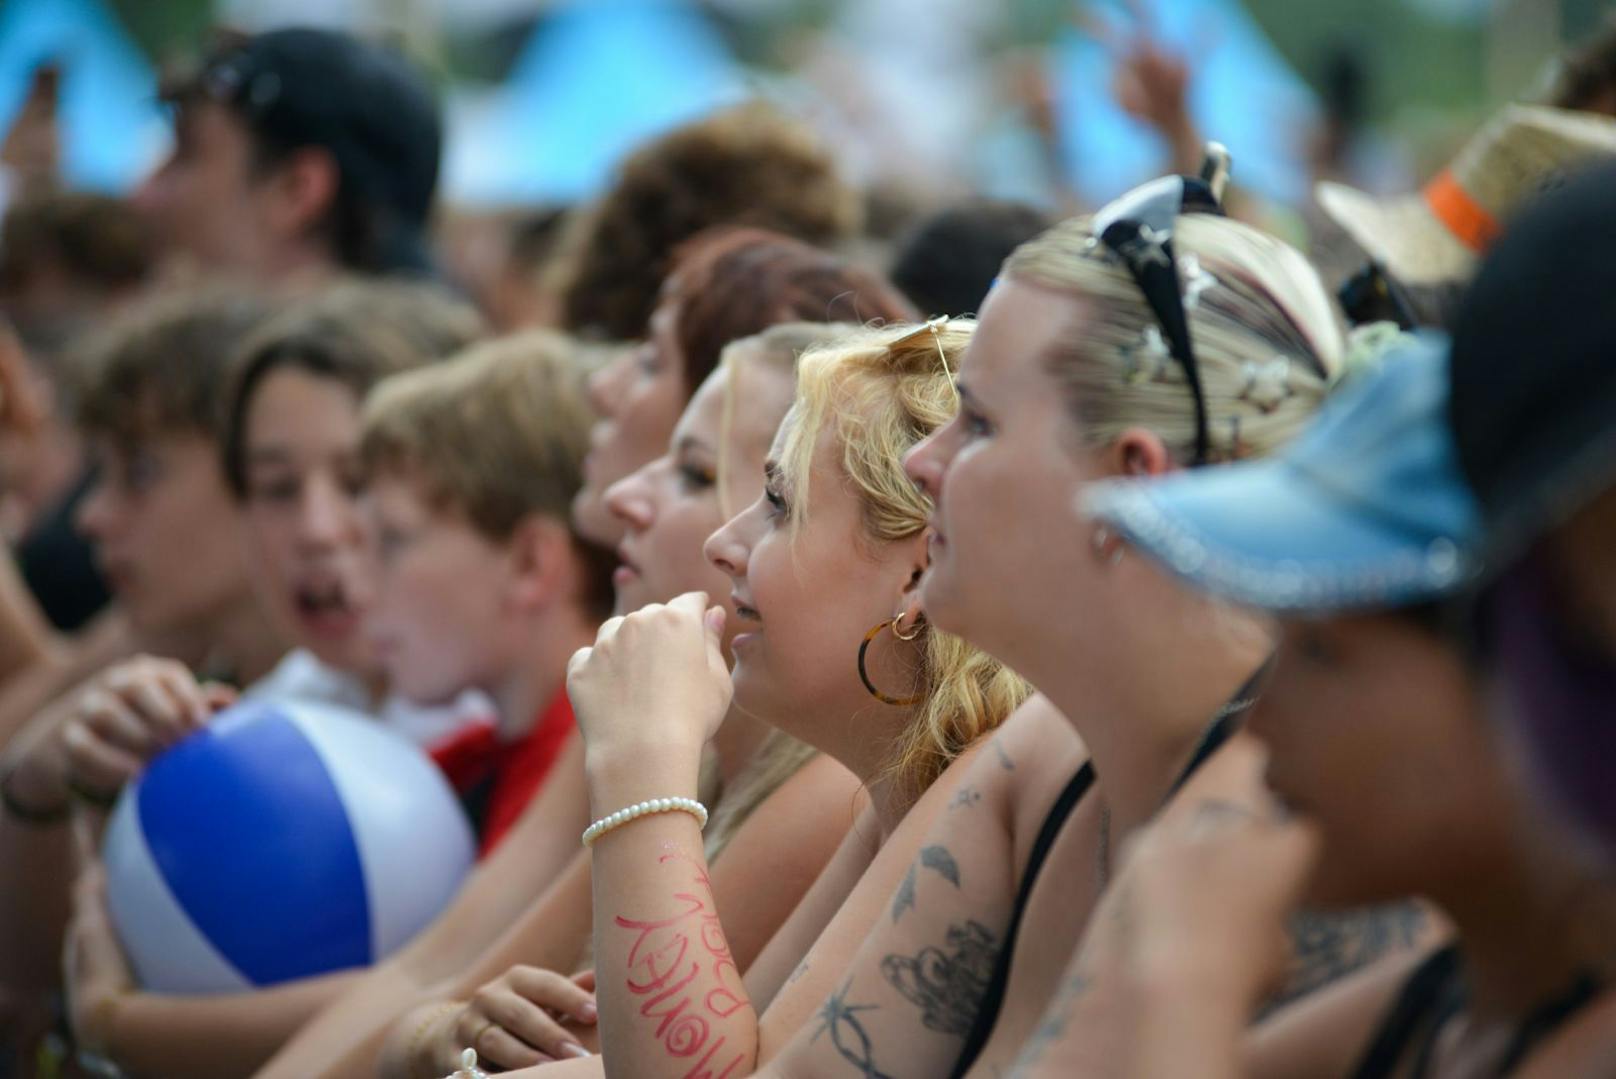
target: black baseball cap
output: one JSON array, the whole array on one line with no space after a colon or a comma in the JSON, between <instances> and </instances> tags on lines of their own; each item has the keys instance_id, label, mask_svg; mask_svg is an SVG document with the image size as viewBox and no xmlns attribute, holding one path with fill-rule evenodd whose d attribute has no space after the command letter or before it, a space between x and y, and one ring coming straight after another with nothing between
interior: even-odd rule
<instances>
[{"instance_id":1,"label":"black baseball cap","mask_svg":"<svg viewBox=\"0 0 1616 1079\"><path fill-rule=\"evenodd\" d=\"M440 105L424 74L396 50L340 32L296 26L238 38L219 47L192 73L165 86L163 98L179 105L201 96L234 109L256 135L287 149L316 145L329 151L337 163L343 185L369 207L379 227L383 263L409 263L424 257L421 239L431 210L439 172L443 126ZM380 269L411 268L385 264Z\"/></svg>"},{"instance_id":2,"label":"black baseball cap","mask_svg":"<svg viewBox=\"0 0 1616 1079\"><path fill-rule=\"evenodd\" d=\"M1481 507L1494 567L1507 563L1616 482L1616 165L1602 164L1574 176L1518 215L1488 254L1461 307L1453 332L1448 417L1461 467Z\"/></svg>"}]
</instances>

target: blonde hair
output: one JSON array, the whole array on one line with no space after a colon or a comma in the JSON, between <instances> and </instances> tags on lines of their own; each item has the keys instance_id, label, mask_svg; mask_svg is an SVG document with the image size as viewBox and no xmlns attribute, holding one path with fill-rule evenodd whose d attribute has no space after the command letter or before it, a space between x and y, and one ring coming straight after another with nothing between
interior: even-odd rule
<instances>
[{"instance_id":1,"label":"blonde hair","mask_svg":"<svg viewBox=\"0 0 1616 1079\"><path fill-rule=\"evenodd\" d=\"M1269 454L1298 432L1340 374L1345 350L1342 328L1329 295L1306 258L1283 242L1238 221L1200 213L1177 217L1172 239L1185 287L1187 324L1206 399L1210 461ZM1162 346L1159 326L1139 288L1119 260L1091 237L1091 219L1074 217L1017 248L1004 265L1007 276L1083 298L1087 315L1073 340L1052 351L1046 361L1091 444L1107 445L1128 427L1143 426L1158 435L1178 461L1192 459L1196 433L1194 399L1183 371Z\"/></svg>"},{"instance_id":2,"label":"blonde hair","mask_svg":"<svg viewBox=\"0 0 1616 1079\"><path fill-rule=\"evenodd\" d=\"M828 430L840 440L840 469L860 499L863 531L875 543L897 542L921 534L929 518L932 502L906 477L901 460L909 449L952 418L958 407L952 376L974 329L974 322L955 320L943 325L862 330L852 337L810 351L799 360L797 396L785 435L780 467L793 493L795 528L809 511L811 463L819 436ZM925 626L919 682L924 698L895 751L888 770L911 792L923 791L964 748L1004 719L1031 691L1013 671L959 638Z\"/></svg>"},{"instance_id":3,"label":"blonde hair","mask_svg":"<svg viewBox=\"0 0 1616 1079\"><path fill-rule=\"evenodd\" d=\"M728 476L732 465L728 448L738 398L737 381L740 368L750 363L759 363L771 366L781 373L794 378L797 360L807 351L845 336L859 332L860 327L850 323L826 323L793 322L778 324L758 333L731 342L720 354L719 365L726 377L716 469L721 514L727 521L739 508L728 505L726 496Z\"/></svg>"}]
</instances>

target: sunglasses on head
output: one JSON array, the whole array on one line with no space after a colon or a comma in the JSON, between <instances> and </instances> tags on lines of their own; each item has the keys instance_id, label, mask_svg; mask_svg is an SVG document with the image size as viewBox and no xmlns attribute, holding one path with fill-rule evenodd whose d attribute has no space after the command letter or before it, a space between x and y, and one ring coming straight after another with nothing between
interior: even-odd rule
<instances>
[{"instance_id":1,"label":"sunglasses on head","mask_svg":"<svg viewBox=\"0 0 1616 1079\"><path fill-rule=\"evenodd\" d=\"M1183 214L1202 213L1225 216L1219 197L1228 174L1229 156L1221 145L1209 143L1200 177L1167 176L1143 185L1108 204L1094 215L1092 229L1093 240L1119 259L1139 289L1155 319L1168 355L1182 369L1194 400L1196 425L1194 465L1206 464L1210 451L1209 416L1201 377L1188 329L1186 309L1198 300L1198 292L1186 303L1184 282L1172 244L1175 220Z\"/></svg>"}]
</instances>

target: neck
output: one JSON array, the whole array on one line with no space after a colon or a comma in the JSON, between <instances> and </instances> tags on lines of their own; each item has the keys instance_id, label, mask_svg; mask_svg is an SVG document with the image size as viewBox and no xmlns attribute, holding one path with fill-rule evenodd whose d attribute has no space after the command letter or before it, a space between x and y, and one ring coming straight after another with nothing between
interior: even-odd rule
<instances>
[{"instance_id":1,"label":"neck","mask_svg":"<svg viewBox=\"0 0 1616 1079\"><path fill-rule=\"evenodd\" d=\"M868 795L880 829L880 838L883 843L895 830L915 801L915 793L893 775L890 767L893 749L909 725L915 721L916 715L911 708L892 706L870 700L853 711L841 731L846 737L846 745L817 747L843 764L858 778Z\"/></svg>"},{"instance_id":2,"label":"neck","mask_svg":"<svg viewBox=\"0 0 1616 1079\"><path fill-rule=\"evenodd\" d=\"M1114 666L1103 680L1052 659L1041 672L1026 668L1031 681L1044 691L1075 727L1092 757L1099 792L1111 814L1112 840L1117 842L1157 813L1219 709L1229 702L1270 653L1267 638L1255 622L1233 625L1244 617L1221 612L1218 630L1191 641L1180 637L1143 650L1148 662L1144 668L1131 671Z\"/></svg>"},{"instance_id":3,"label":"neck","mask_svg":"<svg viewBox=\"0 0 1616 1079\"><path fill-rule=\"evenodd\" d=\"M530 732L539 712L564 688L568 661L577 650L593 642L596 630L581 613L569 610L563 614L557 610L536 615L525 636L525 646L514 649L503 678L481 687L492 699L499 713L499 730L502 737L514 741Z\"/></svg>"},{"instance_id":4,"label":"neck","mask_svg":"<svg viewBox=\"0 0 1616 1079\"><path fill-rule=\"evenodd\" d=\"M726 788L733 783L759 750L770 729L767 724L732 707L711 743L717 757L719 774Z\"/></svg>"},{"instance_id":5,"label":"neck","mask_svg":"<svg viewBox=\"0 0 1616 1079\"><path fill-rule=\"evenodd\" d=\"M1453 919L1465 959L1470 1011L1481 1028L1492 1022L1514 1023L1569 989L1577 975L1592 971L1608 977L1613 969L1612 929L1616 924L1616 887L1571 866L1545 867L1536 851L1451 889L1451 893L1431 897Z\"/></svg>"}]
</instances>

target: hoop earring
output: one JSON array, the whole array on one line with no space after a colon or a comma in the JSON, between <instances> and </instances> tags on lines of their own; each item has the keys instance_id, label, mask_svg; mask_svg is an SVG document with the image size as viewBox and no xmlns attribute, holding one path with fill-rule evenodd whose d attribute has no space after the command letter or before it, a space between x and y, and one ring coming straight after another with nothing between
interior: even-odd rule
<instances>
[{"instance_id":1,"label":"hoop earring","mask_svg":"<svg viewBox=\"0 0 1616 1079\"><path fill-rule=\"evenodd\" d=\"M908 707L921 703L925 698L924 694L906 698L897 698L887 695L876 688L869 676L866 665L867 652L872 641L885 629L891 627L894 637L899 640L910 641L919 635L922 623L918 619L909 636L900 636L897 627L900 620L896 617L874 626L864 637L857 654L857 669L861 682L869 694L883 704L899 707Z\"/></svg>"}]
</instances>

